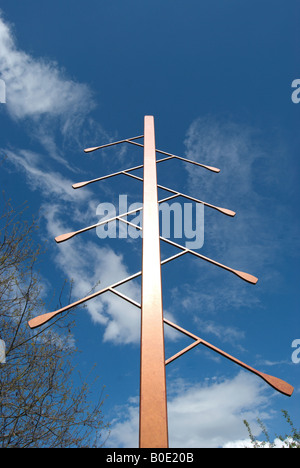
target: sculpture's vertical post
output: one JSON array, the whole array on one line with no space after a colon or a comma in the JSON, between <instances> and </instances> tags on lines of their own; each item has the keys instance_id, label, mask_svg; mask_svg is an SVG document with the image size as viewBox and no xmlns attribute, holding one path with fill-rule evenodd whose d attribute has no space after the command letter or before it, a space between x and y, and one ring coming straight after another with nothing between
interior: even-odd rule
<instances>
[{"instance_id":1,"label":"sculpture's vertical post","mask_svg":"<svg viewBox=\"0 0 300 468\"><path fill-rule=\"evenodd\" d=\"M142 287L141 348L140 404L140 435L139 442L141 448L168 448L168 434L166 388L164 338L161 275L159 225L155 140L154 121L153 116L145 116L144 125L144 164L143 213Z\"/></svg>"}]
</instances>

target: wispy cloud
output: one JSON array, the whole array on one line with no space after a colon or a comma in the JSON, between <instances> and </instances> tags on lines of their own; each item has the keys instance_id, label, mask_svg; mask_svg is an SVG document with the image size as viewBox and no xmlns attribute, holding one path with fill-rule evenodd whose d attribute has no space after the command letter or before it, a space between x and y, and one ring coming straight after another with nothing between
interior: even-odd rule
<instances>
[{"instance_id":1,"label":"wispy cloud","mask_svg":"<svg viewBox=\"0 0 300 468\"><path fill-rule=\"evenodd\" d=\"M84 148L83 144L90 139L89 144L95 142L100 143L103 136L110 142L109 134L90 115L96 104L92 91L87 84L76 82L68 77L66 72L57 63L45 58L34 57L21 49L14 34L14 26L5 21L0 10L0 77L5 81L7 97L5 108L10 118L17 123L22 123L22 127L30 136L30 149L13 147L3 149L14 169L25 174L28 187L33 191L37 191L41 197L40 218L45 227L42 236L49 239L63 233L74 230L74 219L80 219L81 227L95 222L97 204L88 189L75 191L71 186L73 182L59 170L61 163L70 173L76 171L73 162L68 160L66 148ZM77 236L75 241L70 241L51 250L56 267L68 278L73 281L73 295L78 299L86 296L97 284L99 289L126 277L129 273L121 255L116 254L111 248L99 246L95 241L84 242ZM103 324L103 340L118 343L138 343L140 331L140 314L136 308L111 293L108 293L88 303L86 309L94 323ZM124 286L122 291L139 301L140 288L132 282ZM40 145L33 152L32 148L32 139Z\"/></svg>"},{"instance_id":2,"label":"wispy cloud","mask_svg":"<svg viewBox=\"0 0 300 468\"><path fill-rule=\"evenodd\" d=\"M282 235L288 243L290 233L295 240L295 232L289 221L289 215L286 204L283 200L283 194L289 191L289 187L282 187L280 175L288 169L289 163L288 149L283 147L279 135L276 139L272 134L272 139L257 129L231 120L208 116L194 120L187 132L185 141L187 157L221 168L221 172L217 174L209 174L202 171L195 171L189 164L187 168L190 187L195 194L201 192L202 199L206 200L221 206L227 207L237 212L236 217L225 221L219 216L205 224L205 241L211 245L217 254L223 255L236 262L240 261L251 268L255 266L266 274L270 275L269 260L277 254L282 241Z\"/></svg>"},{"instance_id":3,"label":"wispy cloud","mask_svg":"<svg viewBox=\"0 0 300 468\"><path fill-rule=\"evenodd\" d=\"M237 211L235 218L227 218L205 207L205 242L201 253L235 269L247 272L259 278L258 285L254 288L240 281L233 281L232 276L213 266L205 269L205 277L201 276L201 289L195 276L195 286L189 286L189 299L212 315L225 307L260 307L260 284L262 280L265 291L280 285L282 274L273 266L282 254L282 242L298 245L295 223L290 223L291 219L285 203L282 199L283 190L279 171L285 171L290 164L278 136L278 141L268 138L257 129L222 118L206 116L198 119L193 122L187 132L185 141L187 157L222 169L218 175L199 170L195 171L191 165L186 166L190 192L208 202ZM279 165L272 162L278 160L282 161ZM222 282L218 279L222 273ZM201 261L197 264L202 267Z\"/></svg>"},{"instance_id":4,"label":"wispy cloud","mask_svg":"<svg viewBox=\"0 0 300 468\"><path fill-rule=\"evenodd\" d=\"M43 148L46 159L50 158L66 167L71 171L75 171L74 163L70 163L67 159L63 149L78 146L82 149L85 142L92 136L100 141L103 136L108 137L102 126L91 118L91 112L96 108L96 101L90 87L84 83L79 83L71 79L59 64L46 58L33 57L19 47L14 32L14 26L5 21L0 10L0 78L5 82L6 90L6 110L13 121L22 123L23 129L27 129L31 139L33 139Z\"/></svg>"},{"instance_id":5,"label":"wispy cloud","mask_svg":"<svg viewBox=\"0 0 300 468\"><path fill-rule=\"evenodd\" d=\"M36 59L18 48L16 39L13 35L11 27L0 16L0 61L1 75L6 84L7 96L7 107L10 114L14 119L23 119L27 117L34 118L38 118L45 115L57 118L66 115L70 118L78 113L87 112L93 104L92 94L89 88L84 84L77 83L65 77L63 71L58 67L57 63L44 59Z\"/></svg>"},{"instance_id":6,"label":"wispy cloud","mask_svg":"<svg viewBox=\"0 0 300 468\"><path fill-rule=\"evenodd\" d=\"M73 284L73 295L77 300L87 296L91 290L99 290L111 285L133 273L128 271L122 256L106 246L102 247L95 241L84 241L77 236L66 243L58 245L54 257L55 264ZM140 316L139 309L108 292L86 303L86 308L94 324L104 325L103 334L103 340L113 342L117 344L138 343L140 334ZM63 218L59 206L49 205L44 210L44 216L46 220L46 228L49 235L54 238L58 234L71 231ZM132 281L122 287L122 292L140 303L140 286Z\"/></svg>"},{"instance_id":7,"label":"wispy cloud","mask_svg":"<svg viewBox=\"0 0 300 468\"><path fill-rule=\"evenodd\" d=\"M75 192L72 186L72 182L64 177L59 172L52 170L45 171L42 156L39 154L28 150L20 149L13 150L15 151L6 150L6 154L10 162L14 165L17 170L22 170L25 174L27 178L28 184L31 190L39 190L46 198L50 196L56 198L56 201L68 201L75 200L79 202L88 198L89 191Z\"/></svg>"}]
</instances>

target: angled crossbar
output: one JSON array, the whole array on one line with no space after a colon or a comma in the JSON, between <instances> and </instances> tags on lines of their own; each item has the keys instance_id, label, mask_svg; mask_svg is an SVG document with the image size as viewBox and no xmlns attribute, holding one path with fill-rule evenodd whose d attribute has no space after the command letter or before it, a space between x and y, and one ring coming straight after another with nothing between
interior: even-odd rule
<instances>
[{"instance_id":1,"label":"angled crossbar","mask_svg":"<svg viewBox=\"0 0 300 468\"><path fill-rule=\"evenodd\" d=\"M155 151L163 154L168 156L158 160L156 160L156 164L172 159L176 159L202 167L216 173L220 172L220 169L211 166L207 166L192 160L178 156L158 150ZM94 179L73 184L72 187L76 189L83 187L89 184L122 174L123 173L127 173L144 167L144 164L113 173ZM144 147L144 145L141 145L132 141L133 140L144 137L140 136L134 137L130 139L122 140L104 145L96 147L88 148L83 151L90 152L107 147L126 142L129 143L135 144L141 147Z\"/></svg>"},{"instance_id":2,"label":"angled crossbar","mask_svg":"<svg viewBox=\"0 0 300 468\"><path fill-rule=\"evenodd\" d=\"M122 170L103 176L87 181L76 183L72 185L72 188L75 189L81 188L92 183L94 183L109 178L130 172L136 170L143 168L145 166L142 164L137 166L136 166ZM171 159L171 157L167 157L156 161L156 163L160 163L165 161Z\"/></svg>"},{"instance_id":3,"label":"angled crossbar","mask_svg":"<svg viewBox=\"0 0 300 468\"><path fill-rule=\"evenodd\" d=\"M288 396L292 395L294 389L291 385L284 381L276 377L263 373L248 365L217 347L197 336L189 332L183 328L177 325L166 319L164 319L164 323L168 324L168 325L186 335L195 340L193 344L184 349L167 360L166 361L166 365L173 361L185 353L199 344L203 344L205 346L249 371L257 375L263 379L267 383L275 389L280 392Z\"/></svg>"},{"instance_id":4,"label":"angled crossbar","mask_svg":"<svg viewBox=\"0 0 300 468\"><path fill-rule=\"evenodd\" d=\"M280 392L288 396L292 395L294 389L291 385L280 379L261 372L246 364L215 346L167 319L163 318L164 323L193 339L195 342L188 346L165 361L166 366L181 356L200 344L205 346L260 377L271 386ZM115 289L117 287L141 275L141 271L124 279L71 304L56 311L36 317L28 322L31 329L33 329L38 327L47 322L55 316L83 303L99 295L109 291L120 297L138 308L141 308L141 304ZM183 255L188 252L181 252L168 258L161 262L162 265L167 263Z\"/></svg>"},{"instance_id":5,"label":"angled crossbar","mask_svg":"<svg viewBox=\"0 0 300 468\"><path fill-rule=\"evenodd\" d=\"M101 295L109 291L110 291L120 296L122 294L114 289L128 282L141 276L142 272L138 270L138 272L123 279L102 289L95 292L64 307L53 312L46 313L38 316L28 321L29 326L33 329L38 327L46 323L53 318L58 315L69 310ZM161 261L161 265L164 265L186 254L188 252L184 250L167 258ZM139 307L140 305L128 297L126 300Z\"/></svg>"},{"instance_id":6,"label":"angled crossbar","mask_svg":"<svg viewBox=\"0 0 300 468\"><path fill-rule=\"evenodd\" d=\"M103 225L116 220L120 220L120 218L130 215L139 211L143 210L142 206L135 209L108 219L106 219L95 224L88 226L77 231L66 233L55 237L55 242L60 243L66 241L71 238L79 234L98 227L99 226ZM162 203L168 201L177 197L178 195L176 194L171 196L170 196L158 201L158 203Z\"/></svg>"},{"instance_id":7,"label":"angled crossbar","mask_svg":"<svg viewBox=\"0 0 300 468\"><path fill-rule=\"evenodd\" d=\"M143 178L130 173L131 171L139 169L143 167L143 165L139 165L141 166L136 166L131 168L113 173L88 181L81 182L73 184L72 187L76 189L86 186L86 185L119 175L125 175L140 181L143 182ZM228 216L234 217L236 214L235 212L226 208L219 207L190 196L167 187L157 184L157 187L166 191L168 191L177 195L195 202L200 203L206 206L216 210ZM158 161L156 163L164 161L170 158L166 158Z\"/></svg>"},{"instance_id":8,"label":"angled crossbar","mask_svg":"<svg viewBox=\"0 0 300 468\"><path fill-rule=\"evenodd\" d=\"M122 174L129 173L129 172L143 168L145 166L142 164L133 167L118 171L114 173L110 173L110 174L93 179L86 181L72 184L72 188L75 189L81 188L92 183L93 183ZM169 160L174 158L170 155L169 157L163 158L156 161L156 164ZM192 161L189 162L193 163Z\"/></svg>"},{"instance_id":9,"label":"angled crossbar","mask_svg":"<svg viewBox=\"0 0 300 468\"><path fill-rule=\"evenodd\" d=\"M165 242L178 248L193 255L230 272L234 274L245 281L255 285L259 279L254 276L249 274L232 268L227 266L207 257L196 252L170 240L160 236L160 239ZM142 228L124 219L120 218L120 222L121 221L137 229L142 230Z\"/></svg>"},{"instance_id":10,"label":"angled crossbar","mask_svg":"<svg viewBox=\"0 0 300 468\"><path fill-rule=\"evenodd\" d=\"M165 365L167 365L172 362L176 359L178 358L189 351L194 348L201 343L201 340L196 340L196 341L185 348L171 357L169 358L165 361ZM167 323L165 320L163 321L166 323Z\"/></svg>"},{"instance_id":11,"label":"angled crossbar","mask_svg":"<svg viewBox=\"0 0 300 468\"><path fill-rule=\"evenodd\" d=\"M88 148L84 149L84 152L87 153L93 152L97 150L112 146L126 142L130 142L137 139L143 138L144 135L140 135L142 136L138 136L127 139L122 140L95 147Z\"/></svg>"},{"instance_id":12,"label":"angled crossbar","mask_svg":"<svg viewBox=\"0 0 300 468\"><path fill-rule=\"evenodd\" d=\"M216 210L224 214L233 217L237 214L234 211L224 208L219 207L190 196L164 186L157 184L157 187L166 191L168 191L184 198L188 199L197 203L200 203L206 206ZM140 177L129 173L126 171L121 172L125 175L135 179L143 182L143 178Z\"/></svg>"},{"instance_id":13,"label":"angled crossbar","mask_svg":"<svg viewBox=\"0 0 300 468\"><path fill-rule=\"evenodd\" d=\"M220 169L215 167L205 165L198 162L169 153L156 149L156 152L162 154L166 155L170 157L170 159L176 159L184 161L204 168L209 170L213 172L219 173L220 171ZM137 146L144 147L144 145L131 141L127 140L127 142L133 144Z\"/></svg>"},{"instance_id":14,"label":"angled crossbar","mask_svg":"<svg viewBox=\"0 0 300 468\"><path fill-rule=\"evenodd\" d=\"M117 290L112 287L109 287L108 290L109 291L120 297L126 301L139 308L141 308L141 304L136 301L135 301L126 295Z\"/></svg>"},{"instance_id":15,"label":"angled crossbar","mask_svg":"<svg viewBox=\"0 0 300 468\"><path fill-rule=\"evenodd\" d=\"M172 241L161 236L160 235L160 239L169 244L179 248L179 249L183 249L188 251L191 254L208 262L224 269L235 274L237 276L244 280L244 281L248 282L252 284L256 284L258 280L259 279L254 276L249 274L232 268L218 262L196 252L192 250L188 249L181 245Z\"/></svg>"},{"instance_id":16,"label":"angled crossbar","mask_svg":"<svg viewBox=\"0 0 300 468\"><path fill-rule=\"evenodd\" d=\"M162 161L168 159L178 159L204 168L209 170L213 172L219 173L221 169L214 167L205 165L198 162L169 153L159 150L155 148L155 152L169 156L169 157L162 160L161 161ZM112 146L123 143L129 143L144 148L144 145L137 143L133 140L139 139L144 137L144 135L134 137L103 145L84 149L84 152L87 153L93 152L97 150ZM161 162L157 161L155 162Z\"/></svg>"}]
</instances>

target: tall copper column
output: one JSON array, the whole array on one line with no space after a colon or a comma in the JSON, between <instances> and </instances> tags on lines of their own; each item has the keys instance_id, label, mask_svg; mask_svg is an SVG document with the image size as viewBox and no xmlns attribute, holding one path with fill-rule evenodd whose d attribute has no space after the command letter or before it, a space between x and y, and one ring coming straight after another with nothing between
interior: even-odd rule
<instances>
[{"instance_id":1,"label":"tall copper column","mask_svg":"<svg viewBox=\"0 0 300 468\"><path fill-rule=\"evenodd\" d=\"M140 425L139 444L141 448L168 448L168 435L166 389L164 340L161 273L159 219L158 201L154 120L153 116L145 116L144 121L144 174L143 197L143 237L142 260L142 277L141 354L140 403Z\"/></svg>"}]
</instances>

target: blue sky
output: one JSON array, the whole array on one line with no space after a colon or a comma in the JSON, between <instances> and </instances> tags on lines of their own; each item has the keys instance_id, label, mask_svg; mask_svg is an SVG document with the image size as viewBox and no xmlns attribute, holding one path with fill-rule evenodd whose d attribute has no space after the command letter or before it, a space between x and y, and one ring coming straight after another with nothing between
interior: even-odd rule
<instances>
[{"instance_id":1,"label":"blue sky","mask_svg":"<svg viewBox=\"0 0 300 468\"><path fill-rule=\"evenodd\" d=\"M254 286L211 264L187 255L163 267L163 301L166 315L179 325L259 370L286 380L296 388L291 399L276 392L260 379L200 345L167 367L170 447L210 447L237 446L248 437L242 419L247 419L258 436L257 416L264 421L272 437L288 430L280 413L281 408L288 410L295 424L299 425L300 365L292 361L293 341L300 339L299 314L299 119L300 105L292 101L292 82L299 77L299 4L295 1L232 1L155 1L54 1L50 2L2 0L0 21L0 77L6 85L6 103L0 104L1 156L8 156L1 168L1 186L16 206L28 200L29 213L39 217L40 228L37 240L48 247L41 268L47 312L56 308L60 287L65 278L73 281L73 300L84 298L99 281L98 289L141 270L141 239L100 239L94 229L62 244L56 244L53 237L96 223L99 219L96 210L100 203L118 203L119 194L127 194L129 203L142 202L142 184L121 175L74 191L71 185L143 163L142 150L127 144L86 155L82 149L142 134L144 115L154 115L157 148L222 169L219 175L178 161L164 162L158 166L158 183L213 204L234 210L238 214L232 219L206 207L204 213L204 245L197 252L229 266L256 275L260 281ZM96 362L99 386L106 385L105 417L113 423L106 447L135 447L138 442L139 342L139 310L109 293L86 304L86 308L75 311L74 341L81 351L75 360L84 376ZM166 329L166 353L168 357L191 342ZM126 284L122 291L139 302L140 281ZM177 252L174 248L161 245L163 258Z\"/></svg>"}]
</instances>

